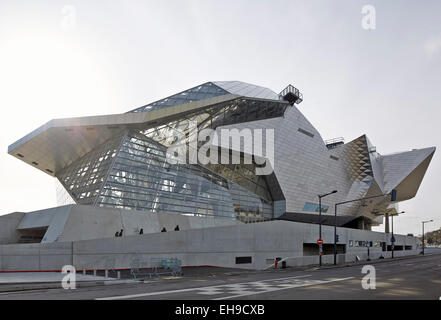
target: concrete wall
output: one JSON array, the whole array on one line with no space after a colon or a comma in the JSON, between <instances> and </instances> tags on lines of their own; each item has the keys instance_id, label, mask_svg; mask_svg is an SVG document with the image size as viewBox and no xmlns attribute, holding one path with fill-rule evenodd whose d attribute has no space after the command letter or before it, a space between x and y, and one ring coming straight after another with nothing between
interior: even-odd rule
<instances>
[{"instance_id":1,"label":"concrete wall","mask_svg":"<svg viewBox=\"0 0 441 320\"><path fill-rule=\"evenodd\" d=\"M62 265L72 264L72 243L68 242L64 243L49 243L45 244L41 243L37 244L20 244L0 245L0 270L5 271L14 270L18 271L37 270L61 270Z\"/></svg>"},{"instance_id":2,"label":"concrete wall","mask_svg":"<svg viewBox=\"0 0 441 320\"><path fill-rule=\"evenodd\" d=\"M298 266L318 263L317 256L303 257L303 243L315 243L318 236L318 225L281 221L266 222L207 228L129 236L46 244L0 245L0 270L47 270L60 269L65 264L74 264L78 269L127 268L138 265L146 267L151 266L151 259L176 257L182 260L183 265L196 266L207 265L253 269L265 269L274 258L287 258L288 265ZM382 233L352 229L338 228L341 243L345 243L349 240L366 241L384 241L388 236ZM354 261L357 254L362 260L366 258L367 248L348 248L344 261ZM333 227L323 226L322 231L325 243L332 243L333 235ZM416 238L396 235L397 245L406 243L416 245ZM235 264L235 257L252 256L252 264ZM371 258L375 257L381 253L381 248L371 248ZM417 254L416 250L410 251L397 251L394 255ZM333 259L332 255L327 255L323 257L323 263L332 263Z\"/></svg>"},{"instance_id":3,"label":"concrete wall","mask_svg":"<svg viewBox=\"0 0 441 320\"><path fill-rule=\"evenodd\" d=\"M17 212L5 215L0 217L0 244L18 243L19 238L19 234L16 229L25 214L21 212Z\"/></svg>"},{"instance_id":4,"label":"concrete wall","mask_svg":"<svg viewBox=\"0 0 441 320\"><path fill-rule=\"evenodd\" d=\"M137 235L142 227L144 234L159 233L165 227L167 231L173 231L178 224L181 230L238 224L237 220L231 219L208 217L197 217L174 214L160 213L155 213L144 211L128 210L96 207L84 205L74 205L68 218L60 241L73 241L93 239L110 238L115 237L115 232L123 229L124 236Z\"/></svg>"},{"instance_id":5,"label":"concrete wall","mask_svg":"<svg viewBox=\"0 0 441 320\"><path fill-rule=\"evenodd\" d=\"M65 228L66 222L70 214L72 208L71 204L66 206L62 206L41 210L26 213L20 223L17 227L17 230L22 231L23 233L37 229L46 228L47 229L41 242L44 243L56 242L60 239Z\"/></svg>"},{"instance_id":6,"label":"concrete wall","mask_svg":"<svg viewBox=\"0 0 441 320\"><path fill-rule=\"evenodd\" d=\"M74 241L115 237L115 232L123 229L124 235L138 235L141 228L144 234L160 232L165 227L167 231L173 231L178 224L181 230L212 227L217 226L234 225L242 223L234 219L214 217L199 217L162 213L155 213L142 211L95 207L86 205L66 205L57 207L25 213L14 213L6 215L0 217L0 244L18 243L21 235L31 235L33 231L47 229L41 242L44 243Z\"/></svg>"}]
</instances>

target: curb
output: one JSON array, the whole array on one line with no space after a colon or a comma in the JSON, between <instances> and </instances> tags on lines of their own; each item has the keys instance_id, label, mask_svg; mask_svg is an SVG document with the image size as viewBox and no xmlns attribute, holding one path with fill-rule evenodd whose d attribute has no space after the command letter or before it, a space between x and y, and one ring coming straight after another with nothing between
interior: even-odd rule
<instances>
[{"instance_id":1,"label":"curb","mask_svg":"<svg viewBox=\"0 0 441 320\"><path fill-rule=\"evenodd\" d=\"M308 270L304 270L306 271L313 270L322 270L338 268L351 267L361 265L372 264L376 264L390 262L409 259L412 258L430 256L436 255L440 255L441 253L433 253L429 254L426 254L423 256L419 254L415 255L406 256L391 258L377 259L373 259L369 261L365 260L358 262L336 265L325 266L312 268Z\"/></svg>"},{"instance_id":2,"label":"curb","mask_svg":"<svg viewBox=\"0 0 441 320\"><path fill-rule=\"evenodd\" d=\"M41 283L16 283L0 284L0 293L17 292L22 291L26 291L48 289L63 289L60 282L45 282ZM81 288L97 286L116 285L121 284L140 283L140 280L133 280L127 279L129 280L111 280L89 281L82 281L76 283L76 288Z\"/></svg>"}]
</instances>

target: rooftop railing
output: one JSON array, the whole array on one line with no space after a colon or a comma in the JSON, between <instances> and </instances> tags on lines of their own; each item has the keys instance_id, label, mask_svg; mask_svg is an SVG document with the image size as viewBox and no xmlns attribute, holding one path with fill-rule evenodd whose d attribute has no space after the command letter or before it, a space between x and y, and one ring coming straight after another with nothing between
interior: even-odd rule
<instances>
[{"instance_id":1,"label":"rooftop railing","mask_svg":"<svg viewBox=\"0 0 441 320\"><path fill-rule=\"evenodd\" d=\"M324 142L328 149L332 149L344 144L345 142L343 137L339 137L337 138L326 140Z\"/></svg>"},{"instance_id":2,"label":"rooftop railing","mask_svg":"<svg viewBox=\"0 0 441 320\"><path fill-rule=\"evenodd\" d=\"M301 92L296 88L290 84L279 94L279 98L282 100L285 100L291 103L292 104L296 103L297 104L301 103L303 100L303 96Z\"/></svg>"}]
</instances>

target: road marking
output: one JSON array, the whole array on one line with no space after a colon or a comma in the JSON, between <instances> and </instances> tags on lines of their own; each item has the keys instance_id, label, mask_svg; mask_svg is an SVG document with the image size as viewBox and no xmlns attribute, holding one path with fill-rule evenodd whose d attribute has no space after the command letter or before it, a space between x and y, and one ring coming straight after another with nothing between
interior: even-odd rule
<instances>
[{"instance_id":1,"label":"road marking","mask_svg":"<svg viewBox=\"0 0 441 320\"><path fill-rule=\"evenodd\" d=\"M208 290L216 288L234 285L243 285L257 283L267 282L272 281L276 281L294 279L309 277L312 275L302 275L300 276L281 278L270 279L257 281L246 282L231 284L226 284L214 286L199 287L183 289L174 290L166 291L153 292L137 294L118 296L99 298L95 298L95 300L112 300L129 299L149 296L160 295L175 293L179 293L192 291L203 290Z\"/></svg>"},{"instance_id":2,"label":"road marking","mask_svg":"<svg viewBox=\"0 0 441 320\"><path fill-rule=\"evenodd\" d=\"M333 282L345 281L346 280L352 279L355 277L348 277L346 278L337 279L329 280L313 280L308 282L296 284L288 285L285 286L287 287L279 288L270 288L264 291L258 292L244 292L243 294L239 294L226 297L222 297L213 299L214 300L224 300L253 295L254 295L271 292L278 291L295 288L311 286L320 285Z\"/></svg>"}]
</instances>

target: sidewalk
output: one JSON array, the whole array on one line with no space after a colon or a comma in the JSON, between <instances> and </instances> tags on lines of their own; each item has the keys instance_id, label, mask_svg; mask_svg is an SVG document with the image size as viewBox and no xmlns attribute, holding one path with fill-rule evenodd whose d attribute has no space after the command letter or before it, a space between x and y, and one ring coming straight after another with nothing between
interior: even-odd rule
<instances>
[{"instance_id":1,"label":"sidewalk","mask_svg":"<svg viewBox=\"0 0 441 320\"><path fill-rule=\"evenodd\" d=\"M305 271L316 270L339 268L349 267L361 265L369 265L396 261L409 259L419 257L423 258L428 256L437 255L441 254L441 250L440 252L435 252L427 253L424 255L419 254L399 257L391 258L377 259L373 259L369 261L368 260L364 260L336 265L324 265L321 267L313 267L308 269L304 269Z\"/></svg>"},{"instance_id":2,"label":"sidewalk","mask_svg":"<svg viewBox=\"0 0 441 320\"><path fill-rule=\"evenodd\" d=\"M9 292L30 290L51 289L55 289L62 288L61 281L66 274L59 272L0 272L0 292ZM145 279L134 280L130 274L129 270L121 270L121 279L103 277L104 271L99 269L98 275L94 276L90 274L86 275L80 272L76 273L76 288L96 286L137 283L142 283ZM251 271L242 269L230 268L208 267L185 267L183 270L187 279L206 277L215 277L219 275L238 275ZM162 279L169 280L175 280L176 277L156 277L147 281L154 281Z\"/></svg>"},{"instance_id":3,"label":"sidewalk","mask_svg":"<svg viewBox=\"0 0 441 320\"><path fill-rule=\"evenodd\" d=\"M428 253L424 256L420 255L416 255L382 259L377 259L369 261L365 260L337 265L325 265L321 267L311 265L299 267L289 267L285 269L269 269L264 271L260 270L251 270L231 268L211 267L185 267L184 272L186 280L204 279L222 276L239 276L245 273L274 272L287 271L291 270L308 272L308 271L350 267L369 264L376 264L404 260L419 257L423 258L434 255L441 254L441 250L438 252ZM62 288L61 282L65 274L58 272L20 272L0 273L0 293L4 293L18 291L47 289L57 289ZM99 275L85 275L81 273L76 273L76 287L80 288L85 287L134 283L143 283L145 280L134 280L129 278L128 270L120 272L123 279L109 278ZM160 277L149 280L178 280L183 277L174 278L176 277L169 278Z\"/></svg>"},{"instance_id":4,"label":"sidewalk","mask_svg":"<svg viewBox=\"0 0 441 320\"><path fill-rule=\"evenodd\" d=\"M60 272L12 272L10 273L0 273L0 292L7 292L29 290L47 289L56 288L62 288L62 279L67 275ZM136 282L133 280L123 280L112 278L106 278L102 276L84 275L80 273L76 273L76 287L84 287L102 285L106 285L126 283Z\"/></svg>"}]
</instances>

